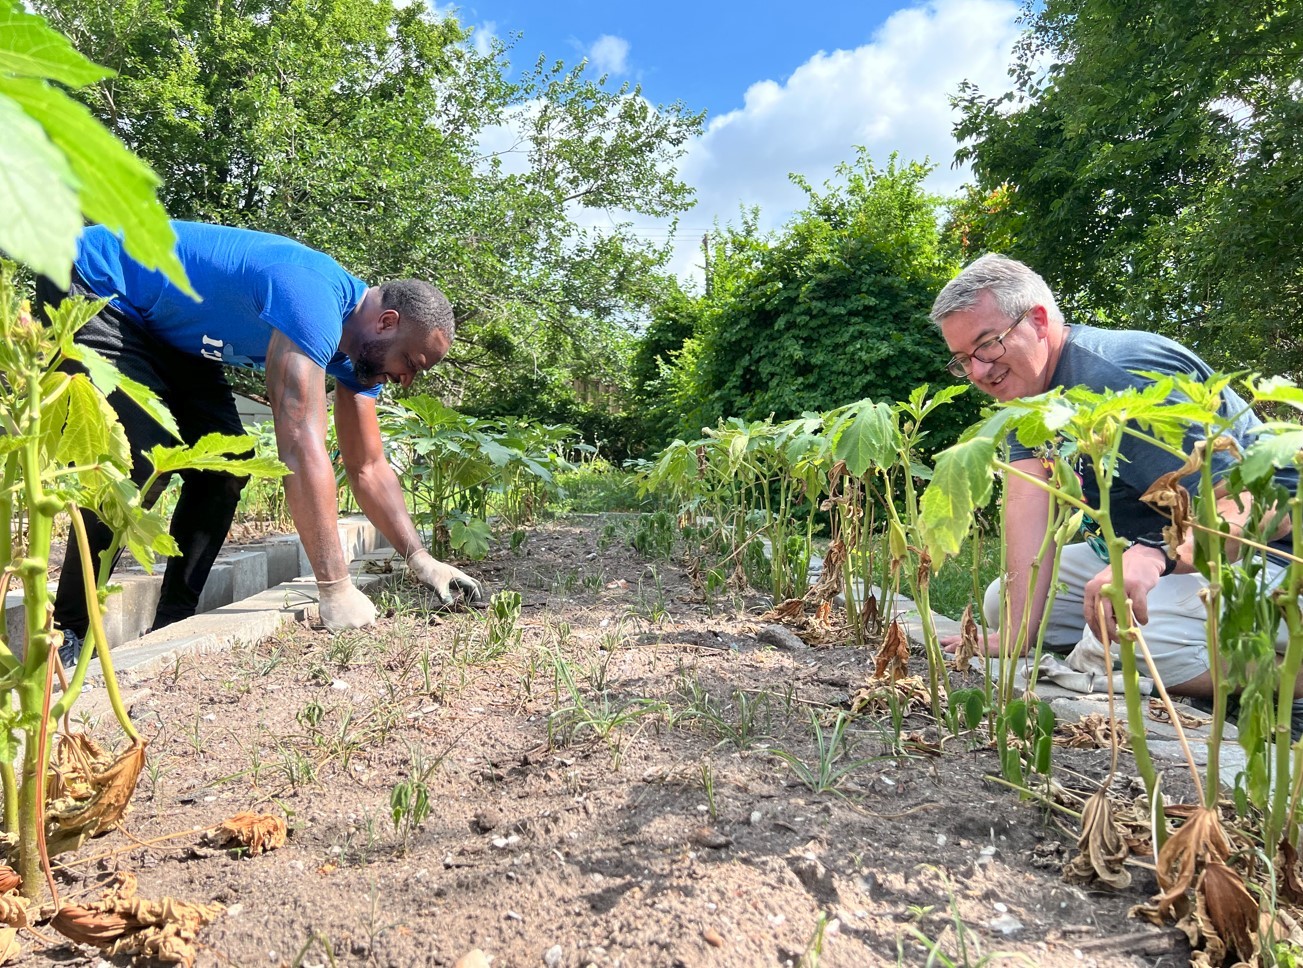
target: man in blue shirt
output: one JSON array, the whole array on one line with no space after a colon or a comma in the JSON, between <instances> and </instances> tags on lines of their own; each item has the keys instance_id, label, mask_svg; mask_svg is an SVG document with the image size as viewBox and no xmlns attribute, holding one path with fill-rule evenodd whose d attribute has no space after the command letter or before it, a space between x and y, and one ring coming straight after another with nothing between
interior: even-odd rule
<instances>
[{"instance_id":1,"label":"man in blue shirt","mask_svg":"<svg viewBox=\"0 0 1303 968\"><path fill-rule=\"evenodd\" d=\"M1045 281L1025 264L999 255L985 255L964 269L936 298L931 315L954 355L948 368L1000 402L1038 395L1057 387L1082 386L1100 393L1151 384L1141 371L1191 375L1205 380L1212 372L1205 362L1185 347L1157 334L1066 324ZM1169 692L1194 697L1211 696L1205 613L1200 593L1208 584L1193 566L1192 539L1188 535L1176 558L1169 558L1161 530L1168 520L1139 498L1161 475L1179 469L1182 460L1155 445L1127 437L1108 501L1117 534L1132 541L1123 555L1125 590L1157 668ZM1049 650L1104 654L1098 640L1116 637L1116 622L1102 588L1113 580L1106 558L1099 557L1089 541L1064 547L1058 576L1064 587L1055 598L1045 635ZM1031 567L1045 536L1049 511L1048 493L1024 478L1011 476L1005 481L1005 505L1018 511L1007 515L1005 535L1007 574L987 591L988 623L999 624L998 593L1001 580L1007 586L1009 615L1021 617L1030 598L1028 630L1039 629L1048 599L1051 568L1041 568L1036 586L1030 588ZM1228 389L1222 392L1221 414L1235 419L1227 433L1247 447L1260 422L1240 397ZM1248 497L1219 492L1217 508L1236 536L1251 511ZM1027 476L1046 480L1049 472L1038 456L1014 444L1010 464ZM1263 572L1267 584L1280 580L1285 560L1269 556ZM1233 459L1227 452L1213 453L1214 479L1220 481ZM1082 479L1085 501L1096 507L1100 495L1092 473ZM1270 543L1285 552L1291 547L1288 517ZM1291 491L1298 487L1297 475L1286 469L1276 479ZM1187 452L1202 432L1192 427L1185 441ZM1283 625L1277 646L1283 650L1288 634ZM986 651L999 653L998 639L992 638ZM1104 607L1104 627L1100 627L1099 607Z\"/></svg>"},{"instance_id":2,"label":"man in blue shirt","mask_svg":"<svg viewBox=\"0 0 1303 968\"><path fill-rule=\"evenodd\" d=\"M428 554L409 516L399 483L384 457L376 411L378 388L388 381L403 386L445 357L455 334L451 304L437 288L415 279L368 286L327 256L288 238L243 229L174 221L178 256L201 301L195 301L157 272L143 268L124 252L119 237L101 226L90 226L80 237L70 293L111 300L75 337L112 361L122 372L155 391L170 409L187 444L209 433L243 433L222 364L253 366L264 370L280 458L291 470L284 483L289 509L318 582L322 621L330 629L361 627L375 621L376 607L352 584L338 536L335 473L326 448L326 374L336 378L334 416L340 452L358 505L407 561L410 572L451 605L454 588L476 603L483 594L477 581ZM170 528L182 554L168 560L154 629L193 615L201 591L232 521L244 480L225 473L186 471ZM156 444L175 445L171 435L121 392L109 396L133 447L133 479L139 486L152 471L144 454ZM66 555L55 603L55 623L73 638L84 637L89 622L81 592L82 562L74 544ZM111 531L88 514L93 562L110 545ZM39 303L57 304L65 295L43 279L36 288ZM164 481L146 499L156 501Z\"/></svg>"}]
</instances>

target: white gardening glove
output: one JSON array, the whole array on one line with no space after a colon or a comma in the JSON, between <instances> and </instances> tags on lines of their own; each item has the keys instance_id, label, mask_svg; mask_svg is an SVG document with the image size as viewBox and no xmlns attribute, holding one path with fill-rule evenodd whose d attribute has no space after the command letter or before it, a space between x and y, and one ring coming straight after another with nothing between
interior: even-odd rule
<instances>
[{"instance_id":1,"label":"white gardening glove","mask_svg":"<svg viewBox=\"0 0 1303 968\"><path fill-rule=\"evenodd\" d=\"M329 582L318 581L320 616L325 627L331 631L363 627L375 623L377 610L373 602L354 585L350 577Z\"/></svg>"},{"instance_id":2,"label":"white gardening glove","mask_svg":"<svg viewBox=\"0 0 1303 968\"><path fill-rule=\"evenodd\" d=\"M464 601L470 606L481 606L484 602L484 592L480 583L456 568L433 558L426 550L422 549L410 555L407 559L408 568L411 574L424 584L433 589L444 606L454 605L453 589L461 591Z\"/></svg>"}]
</instances>

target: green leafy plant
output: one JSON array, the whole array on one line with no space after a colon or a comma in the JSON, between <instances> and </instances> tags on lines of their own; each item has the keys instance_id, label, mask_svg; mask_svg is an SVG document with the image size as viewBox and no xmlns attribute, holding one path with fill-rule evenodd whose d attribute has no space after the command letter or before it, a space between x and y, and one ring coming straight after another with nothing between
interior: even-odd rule
<instances>
[{"instance_id":1,"label":"green leafy plant","mask_svg":"<svg viewBox=\"0 0 1303 968\"><path fill-rule=\"evenodd\" d=\"M568 427L539 425L522 420L476 418L460 414L432 396L413 396L378 407L382 429L413 507L413 520L423 528L436 555L455 551L477 559L487 553L491 531L485 518L495 509L511 528L526 522L556 488L554 473L568 466L561 453L574 432Z\"/></svg>"},{"instance_id":2,"label":"green leafy plant","mask_svg":"<svg viewBox=\"0 0 1303 968\"><path fill-rule=\"evenodd\" d=\"M72 341L76 332L103 304L71 299L52 312L48 327L38 325L14 288L12 267L0 264L0 479L0 598L15 578L22 582L25 620L25 645L0 637L0 778L4 785L4 826L18 837L16 864L29 897L42 891L37 826L41 821L54 724L69 712L81 693L92 656L98 657L112 709L131 743L123 757L131 767L123 771L133 786L144 758L144 743L122 705L102 620L112 561L123 546L149 571L158 555L178 552L161 514L144 506L143 497L161 476L190 468L272 477L286 473L282 464L266 458L239 459L231 456L248 450L248 439L210 434L191 447L155 447L146 455L153 469L139 489L128 478L132 458L126 437L105 397L119 389L176 435L173 418L148 389L121 374L95 352ZM89 548L80 508L90 508L115 532L96 575L88 567L83 574L90 627L68 687L57 698L53 690L54 666L63 635L53 629L47 584L51 540L55 518L66 513L83 558L89 560ZM105 829L105 820L92 811L86 818L85 837ZM23 760L21 777L11 767L21 747ZM64 372L63 363L78 362L85 372ZM76 841L61 835L56 842L65 848Z\"/></svg>"},{"instance_id":3,"label":"green leafy plant","mask_svg":"<svg viewBox=\"0 0 1303 968\"><path fill-rule=\"evenodd\" d=\"M811 713L811 723L815 744L815 758L808 763L787 750L776 748L771 750L772 754L787 764L802 783L815 793L834 792L854 770L873 762L875 758L865 758L845 762L848 752L845 731L852 718L840 710L834 719L831 730L826 733L817 713Z\"/></svg>"},{"instance_id":4,"label":"green leafy plant","mask_svg":"<svg viewBox=\"0 0 1303 968\"><path fill-rule=\"evenodd\" d=\"M85 59L65 38L14 0L0 0L0 125L7 133L0 145L0 166L7 175L0 183L0 249L66 288L84 217L122 232L127 253L147 268L157 268L182 289L193 294L174 249L175 237L154 192L160 180L61 86L77 89L113 76L114 72Z\"/></svg>"},{"instance_id":5,"label":"green leafy plant","mask_svg":"<svg viewBox=\"0 0 1303 968\"><path fill-rule=\"evenodd\" d=\"M392 788L390 799L390 814L395 830L404 845L408 843L411 835L424 821L429 815L431 807L427 782L428 773L420 763L420 770L414 763L414 773L408 779L401 781Z\"/></svg>"}]
</instances>

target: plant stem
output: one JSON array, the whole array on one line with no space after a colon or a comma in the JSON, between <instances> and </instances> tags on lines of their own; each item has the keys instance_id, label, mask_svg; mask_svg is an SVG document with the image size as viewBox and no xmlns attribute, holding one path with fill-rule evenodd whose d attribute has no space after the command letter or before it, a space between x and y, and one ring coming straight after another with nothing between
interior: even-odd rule
<instances>
[{"instance_id":1,"label":"plant stem","mask_svg":"<svg viewBox=\"0 0 1303 968\"><path fill-rule=\"evenodd\" d=\"M1275 737L1276 766L1273 789L1272 805L1264 831L1264 846L1270 853L1276 849L1290 817L1290 724L1292 720L1295 687L1303 660L1303 617L1300 613L1299 595L1303 590L1303 566L1295 559L1287 568L1286 579L1277 594L1282 605L1289 634L1287 646L1279 671ZM1293 548L1296 559L1303 550L1303 499L1296 493L1289 502L1293 529Z\"/></svg>"},{"instance_id":2,"label":"plant stem","mask_svg":"<svg viewBox=\"0 0 1303 968\"><path fill-rule=\"evenodd\" d=\"M102 620L103 614L96 588L86 567L82 571L88 613L91 624L91 637L100 662L106 690L114 713L125 733L134 742L141 742L142 738L134 726L122 700L111 658ZM55 707L55 718L64 715L79 695L89 662L79 660L72 682ZM68 508L83 563L89 559L90 549L84 522L79 509L73 502L69 502Z\"/></svg>"}]
</instances>

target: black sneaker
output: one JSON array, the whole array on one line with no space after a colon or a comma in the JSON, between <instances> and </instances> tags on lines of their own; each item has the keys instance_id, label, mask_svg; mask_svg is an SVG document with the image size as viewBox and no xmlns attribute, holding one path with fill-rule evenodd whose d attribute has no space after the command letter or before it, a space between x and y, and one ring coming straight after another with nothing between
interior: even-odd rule
<instances>
[{"instance_id":1,"label":"black sneaker","mask_svg":"<svg viewBox=\"0 0 1303 968\"><path fill-rule=\"evenodd\" d=\"M65 668L71 669L77 662L84 644L82 637L72 630L63 630L64 641L58 652L59 657Z\"/></svg>"}]
</instances>

